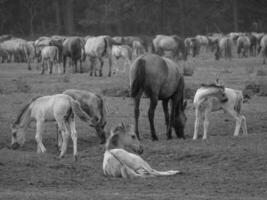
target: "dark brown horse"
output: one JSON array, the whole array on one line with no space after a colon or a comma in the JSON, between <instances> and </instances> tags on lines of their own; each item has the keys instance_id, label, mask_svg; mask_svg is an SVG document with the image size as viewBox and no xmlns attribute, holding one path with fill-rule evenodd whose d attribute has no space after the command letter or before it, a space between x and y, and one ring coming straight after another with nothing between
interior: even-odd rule
<instances>
[{"instance_id":1,"label":"dark brown horse","mask_svg":"<svg viewBox=\"0 0 267 200\"><path fill-rule=\"evenodd\" d=\"M162 100L162 104L164 112L166 125L167 125L167 138L170 139L172 138L172 126L175 130L176 134L178 138L184 138L184 129L186 121L186 117L184 111L186 106L186 102L184 102L184 80L183 76L180 71L178 64L171 60L154 54L147 54L137 58L131 66L130 71L130 77L131 95L134 99L135 107L135 130L138 138L140 138L139 133L138 127L139 109L140 100L143 92L150 98L150 106L148 112L148 116L150 124L152 140L158 140L155 130L154 123L154 114L157 104L158 100ZM168 103L171 99L171 111L170 116L168 110Z\"/></svg>"},{"instance_id":2,"label":"dark brown horse","mask_svg":"<svg viewBox=\"0 0 267 200\"><path fill-rule=\"evenodd\" d=\"M63 49L62 53L63 57L63 73L65 73L66 63L67 56L68 57L70 57L75 67L74 72L77 72L77 61L80 61L80 73L82 73L82 61L84 61L84 47L82 39L79 37L68 37L63 43Z\"/></svg>"}]
</instances>

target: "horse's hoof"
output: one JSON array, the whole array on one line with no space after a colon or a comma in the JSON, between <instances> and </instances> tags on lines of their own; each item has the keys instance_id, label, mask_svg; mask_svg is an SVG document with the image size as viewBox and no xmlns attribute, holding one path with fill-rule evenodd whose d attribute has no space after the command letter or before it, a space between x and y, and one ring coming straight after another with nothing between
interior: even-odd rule
<instances>
[{"instance_id":1,"label":"horse's hoof","mask_svg":"<svg viewBox=\"0 0 267 200\"><path fill-rule=\"evenodd\" d=\"M74 161L77 162L78 160L78 156L76 155L74 155Z\"/></svg>"}]
</instances>

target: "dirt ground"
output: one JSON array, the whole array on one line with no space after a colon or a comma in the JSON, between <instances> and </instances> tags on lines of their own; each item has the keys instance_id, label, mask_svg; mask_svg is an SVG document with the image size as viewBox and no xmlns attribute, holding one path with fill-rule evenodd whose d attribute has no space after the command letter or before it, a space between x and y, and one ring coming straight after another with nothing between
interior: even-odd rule
<instances>
[{"instance_id":1,"label":"dirt ground","mask_svg":"<svg viewBox=\"0 0 267 200\"><path fill-rule=\"evenodd\" d=\"M231 117L221 112L213 113L211 118L207 142L200 139L196 141L192 140L194 118L194 110L190 99L186 113L188 117L186 128L186 140L166 140L164 120L161 103L158 104L155 119L156 130L160 139L157 143L150 140L150 131L147 116L148 100L142 98L140 120L140 133L145 150L142 157L156 169L162 170L177 169L183 172L180 176L126 180L118 178L104 177L102 170L102 163L104 147L100 145L94 130L81 121L77 120L79 162L74 162L72 156L71 141L65 158L59 161L55 145L56 129L54 123L48 123L44 135L44 143L47 149L47 153L43 155L37 155L34 137L34 122L26 133L27 140L23 148L15 151L7 148L10 143L10 124L24 104L34 96L59 93L70 88L83 89L99 93L104 89L120 87L128 88L128 73L114 75L108 78L106 70L103 77L91 77L87 74L47 75L41 75L36 70L28 71L25 64L13 64L0 64L0 195L0 199L84 199L126 199L161 200L165 199L202 200L210 199L225 200L267 200L267 98L262 96L254 96L243 106L243 112L247 118L248 136L233 137L235 122ZM186 65L194 66L195 71L193 77L186 77L186 86L195 85L215 80L216 73L221 72L221 80L228 87L243 89L247 81L254 81L258 83L267 83L267 76L257 76L257 70L262 68L262 60L258 58L233 59L229 64L223 60L215 61L213 57L209 55L189 60ZM122 121L126 123L133 123L133 110L132 99L125 97L104 97L108 108L108 118L107 131L112 126Z\"/></svg>"}]
</instances>

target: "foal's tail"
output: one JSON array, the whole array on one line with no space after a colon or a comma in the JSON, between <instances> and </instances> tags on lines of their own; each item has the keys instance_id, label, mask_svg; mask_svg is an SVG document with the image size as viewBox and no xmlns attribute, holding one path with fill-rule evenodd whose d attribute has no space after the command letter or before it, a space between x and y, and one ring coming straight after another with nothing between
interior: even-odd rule
<instances>
[{"instance_id":1,"label":"foal's tail","mask_svg":"<svg viewBox=\"0 0 267 200\"><path fill-rule=\"evenodd\" d=\"M135 64L135 73L133 77L132 77L133 79L131 85L130 92L130 96L132 97L136 97L141 89L142 89L145 81L145 64L146 64L144 59L141 58L137 60Z\"/></svg>"},{"instance_id":2,"label":"foal's tail","mask_svg":"<svg viewBox=\"0 0 267 200\"><path fill-rule=\"evenodd\" d=\"M158 171L153 169L152 171L152 175L157 176L170 176L178 174L182 173L181 172L177 170L173 170L163 171Z\"/></svg>"},{"instance_id":3,"label":"foal's tail","mask_svg":"<svg viewBox=\"0 0 267 200\"><path fill-rule=\"evenodd\" d=\"M72 98L71 102L71 106L73 111L82 121L89 122L91 121L91 117L85 112L83 110L81 107L80 103L78 102L80 101L74 100Z\"/></svg>"}]
</instances>

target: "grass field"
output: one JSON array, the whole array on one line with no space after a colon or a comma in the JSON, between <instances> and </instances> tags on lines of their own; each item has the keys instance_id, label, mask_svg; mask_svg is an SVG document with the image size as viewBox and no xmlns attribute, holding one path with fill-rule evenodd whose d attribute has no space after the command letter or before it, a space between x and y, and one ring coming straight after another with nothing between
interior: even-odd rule
<instances>
[{"instance_id":1,"label":"grass field","mask_svg":"<svg viewBox=\"0 0 267 200\"><path fill-rule=\"evenodd\" d=\"M213 113L211 118L207 142L200 139L196 141L192 140L194 118L194 110L190 99L186 113L188 117L186 128L186 140L166 140L164 120L161 104L158 105L155 117L155 126L160 139L157 143L150 140L150 130L147 117L148 99L141 100L140 132L145 151L142 156L147 161L157 170L178 169L184 174L170 177L125 180L118 178L109 178L104 176L102 172L102 163L104 147L100 145L94 130L81 121L77 120L79 161L74 163L72 156L72 145L70 140L67 156L59 161L55 145L56 129L54 123L48 123L44 135L44 143L47 149L47 153L43 155L36 155L36 143L34 139L34 122L29 129L26 136L27 140L23 147L16 151L6 148L10 143L10 124L24 104L34 96L54 94L72 88L83 89L99 93L104 89L118 87L128 88L128 73L107 77L107 71L104 71L104 77L91 77L87 74L47 75L41 75L36 70L28 71L25 64L16 64L12 63L0 65L0 169L0 199L100 199L126 199L161 200L166 199L201 200L213 199L222 200L267 200L267 97L255 96L243 106L243 112L247 118L248 136L233 137L235 123L231 117L221 112ZM243 89L248 81L267 83L267 76L256 76L257 70L264 68L261 58L252 58L234 59L229 64L223 60L215 61L213 57L208 55L196 59L192 59L186 64L193 66L195 70L194 75L185 79L187 87L214 80L217 73L221 72L220 80L228 87ZM133 107L131 98L121 97L104 97L108 107L108 119L107 130L119 122L133 123Z\"/></svg>"}]
</instances>

